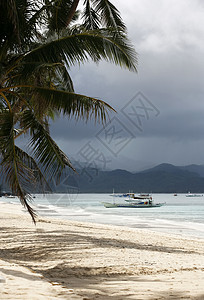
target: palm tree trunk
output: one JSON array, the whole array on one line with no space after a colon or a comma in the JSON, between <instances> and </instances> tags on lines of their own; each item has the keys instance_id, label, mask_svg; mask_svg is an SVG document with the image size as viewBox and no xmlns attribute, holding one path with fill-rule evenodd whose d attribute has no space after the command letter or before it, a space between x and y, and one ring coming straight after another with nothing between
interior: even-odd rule
<instances>
[{"instance_id":1,"label":"palm tree trunk","mask_svg":"<svg viewBox=\"0 0 204 300\"><path fill-rule=\"evenodd\" d=\"M67 19L66 26L67 27L71 21L76 11L79 1L80 0L73 0L73 2L70 9Z\"/></svg>"}]
</instances>

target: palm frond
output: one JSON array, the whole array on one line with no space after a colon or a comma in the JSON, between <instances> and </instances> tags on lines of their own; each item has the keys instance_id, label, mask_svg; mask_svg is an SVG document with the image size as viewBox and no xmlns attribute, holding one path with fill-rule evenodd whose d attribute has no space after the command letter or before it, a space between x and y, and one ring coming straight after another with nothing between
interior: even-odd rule
<instances>
[{"instance_id":1,"label":"palm frond","mask_svg":"<svg viewBox=\"0 0 204 300\"><path fill-rule=\"evenodd\" d=\"M39 82L35 82L36 84L40 82L41 82L46 86L51 86L52 84L63 89L73 92L74 90L73 82L66 67L61 63L57 63L25 62L27 63L21 65L21 72L17 78L14 78L13 83L15 83L15 81L19 83L31 82L36 81L35 78L37 78Z\"/></svg>"},{"instance_id":2,"label":"palm frond","mask_svg":"<svg viewBox=\"0 0 204 300\"><path fill-rule=\"evenodd\" d=\"M34 157L40 164L43 168L45 173L46 171L51 176L55 176L57 175L59 179L61 174L64 169L65 169L66 165L75 171L69 159L64 153L57 145L51 137L47 129L46 130L46 125L39 121L31 110L25 110L21 117L21 127L30 131L31 139L29 145L34 155Z\"/></svg>"},{"instance_id":3,"label":"palm frond","mask_svg":"<svg viewBox=\"0 0 204 300\"><path fill-rule=\"evenodd\" d=\"M92 30L99 29L100 27L100 21L99 16L96 12L91 5L91 1L90 0L86 0L85 2L84 0L85 8L82 15L82 24L86 29L87 30Z\"/></svg>"},{"instance_id":4,"label":"palm frond","mask_svg":"<svg viewBox=\"0 0 204 300\"><path fill-rule=\"evenodd\" d=\"M45 190L47 191L51 191L51 188L47 180L43 174L36 161L37 160L34 160L32 156L31 156L20 148L16 146L15 145L16 150L15 151L19 159L26 169L29 176L27 176L27 181L28 185L27 189L30 191L31 190L42 192Z\"/></svg>"},{"instance_id":5,"label":"palm frond","mask_svg":"<svg viewBox=\"0 0 204 300\"><path fill-rule=\"evenodd\" d=\"M56 63L60 61L65 61L68 67L77 64L82 63L90 59L96 62L102 59L109 61L121 66L121 67L125 67L132 71L137 71L137 60L136 53L133 47L129 42L125 35L121 34L120 35L116 32L112 30L108 30L100 29L102 30L87 31L65 37L52 41L37 48L31 51L24 55L23 62L33 62Z\"/></svg>"},{"instance_id":6,"label":"palm frond","mask_svg":"<svg viewBox=\"0 0 204 300\"><path fill-rule=\"evenodd\" d=\"M35 224L35 220L36 214L32 207L27 203L33 199L26 190L28 186L33 179L33 174L27 166L23 164L20 158L18 149L15 145L14 138L14 129L13 116L12 112L8 110L5 110L0 112L0 151L2 159L0 166L0 170L4 177L6 182L8 182L13 194L18 196L23 206L27 209L30 214Z\"/></svg>"},{"instance_id":7,"label":"palm frond","mask_svg":"<svg viewBox=\"0 0 204 300\"><path fill-rule=\"evenodd\" d=\"M5 46L10 53L19 52L26 49L28 50L28 47L34 39L35 35L36 28L36 24L32 23L29 23L29 19L30 19L32 15L34 10L38 7L34 0L24 1L26 0L9 0L7 1L1 1L0 6L0 23L1 27L0 40L0 45Z\"/></svg>"},{"instance_id":8,"label":"palm frond","mask_svg":"<svg viewBox=\"0 0 204 300\"><path fill-rule=\"evenodd\" d=\"M59 32L59 31L67 26L67 20L69 17L70 11L72 4L73 1L69 0L55 0L54 2L53 0L52 6L49 10L49 21L48 28L50 33L55 31Z\"/></svg>"},{"instance_id":9,"label":"palm frond","mask_svg":"<svg viewBox=\"0 0 204 300\"><path fill-rule=\"evenodd\" d=\"M69 117L73 117L78 120L81 119L86 121L92 118L100 122L100 120L105 123L106 119L107 114L108 116L108 111L115 111L110 105L105 102L101 100L72 92L63 91L49 88L37 87L33 87L32 90L33 94L35 95L32 101L38 101L37 98L43 98L44 104L46 107L50 107L63 114Z\"/></svg>"},{"instance_id":10,"label":"palm frond","mask_svg":"<svg viewBox=\"0 0 204 300\"><path fill-rule=\"evenodd\" d=\"M9 39L11 35L15 35L14 34L19 38L19 30L18 17L18 13L15 0L8 0L6 1L0 1L0 24L1 28L0 35L0 45L5 42L5 40Z\"/></svg>"},{"instance_id":11,"label":"palm frond","mask_svg":"<svg viewBox=\"0 0 204 300\"><path fill-rule=\"evenodd\" d=\"M111 28L116 30L117 31L121 31L126 32L126 27L120 15L120 13L118 10L110 1L106 0L93 0L93 3L96 13L101 16L101 18L102 26L106 28Z\"/></svg>"}]
</instances>

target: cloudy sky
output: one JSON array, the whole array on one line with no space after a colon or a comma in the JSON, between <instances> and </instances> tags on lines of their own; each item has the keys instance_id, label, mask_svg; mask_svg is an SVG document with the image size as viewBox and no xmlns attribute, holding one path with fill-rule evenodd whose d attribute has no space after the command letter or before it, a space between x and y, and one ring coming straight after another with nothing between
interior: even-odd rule
<instances>
[{"instance_id":1,"label":"cloudy sky","mask_svg":"<svg viewBox=\"0 0 204 300\"><path fill-rule=\"evenodd\" d=\"M77 68L71 70L71 75L75 85L76 92L103 99L117 110L117 114L111 114L109 123L104 127L100 124L96 125L92 122L85 124L64 119L57 120L51 127L51 132L53 137L68 156L73 160L77 159L79 164L85 163L105 169L120 168L135 171L150 167L163 162L171 163L176 165L199 164L204 164L204 13L204 0L126 0L111 1L117 6L128 28L129 36L138 54L138 75L102 61L98 66L91 63L85 65L79 69Z\"/></svg>"}]
</instances>

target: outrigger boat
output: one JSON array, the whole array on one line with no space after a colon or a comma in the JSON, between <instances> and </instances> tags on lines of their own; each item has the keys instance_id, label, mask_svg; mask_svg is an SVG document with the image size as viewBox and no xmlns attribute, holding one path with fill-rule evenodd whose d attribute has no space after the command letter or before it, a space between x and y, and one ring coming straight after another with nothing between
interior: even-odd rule
<instances>
[{"instance_id":1,"label":"outrigger boat","mask_svg":"<svg viewBox=\"0 0 204 300\"><path fill-rule=\"evenodd\" d=\"M118 207L127 208L145 208L160 207L164 205L166 203L153 203L152 197L146 194L142 194L137 196L133 193L130 194L128 199L125 199L126 203L119 203L113 202L115 203L106 202L102 202L103 205L107 208L114 208Z\"/></svg>"},{"instance_id":2,"label":"outrigger boat","mask_svg":"<svg viewBox=\"0 0 204 300\"><path fill-rule=\"evenodd\" d=\"M154 203L149 204L141 203L127 203L129 204L121 203L114 203L102 202L105 207L108 208L114 208L118 207L127 208L145 208L160 207L164 205L164 203L160 203L152 204Z\"/></svg>"},{"instance_id":3,"label":"outrigger boat","mask_svg":"<svg viewBox=\"0 0 204 300\"><path fill-rule=\"evenodd\" d=\"M186 193L186 197L203 197L203 194L193 194L189 192L188 193L187 195Z\"/></svg>"}]
</instances>

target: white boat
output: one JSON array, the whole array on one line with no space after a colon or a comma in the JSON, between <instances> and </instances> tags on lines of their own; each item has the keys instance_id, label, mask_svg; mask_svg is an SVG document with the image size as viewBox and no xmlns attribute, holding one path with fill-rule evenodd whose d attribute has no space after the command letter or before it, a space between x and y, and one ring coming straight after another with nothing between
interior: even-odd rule
<instances>
[{"instance_id":1,"label":"white boat","mask_svg":"<svg viewBox=\"0 0 204 300\"><path fill-rule=\"evenodd\" d=\"M155 204L151 202L152 203L148 202L143 202L135 203L137 202L120 203L116 203L102 202L105 207L108 208L147 208L160 207L166 204L164 203L155 203Z\"/></svg>"},{"instance_id":2,"label":"white boat","mask_svg":"<svg viewBox=\"0 0 204 300\"><path fill-rule=\"evenodd\" d=\"M190 193L186 194L186 197L203 197L203 194L195 194Z\"/></svg>"},{"instance_id":3,"label":"white boat","mask_svg":"<svg viewBox=\"0 0 204 300\"><path fill-rule=\"evenodd\" d=\"M137 196L134 194L132 192L130 196L129 194L129 198L126 198L125 201L127 203L120 203L112 202L114 203L106 202L102 202L103 205L107 208L114 208L118 207L127 208L145 208L160 207L164 205L166 203L153 203L152 197L148 195L141 194Z\"/></svg>"},{"instance_id":4,"label":"white boat","mask_svg":"<svg viewBox=\"0 0 204 300\"><path fill-rule=\"evenodd\" d=\"M141 200L146 200L144 199L148 200L152 200L152 196L151 196L148 194L142 194L136 195L133 193L132 192L129 196L129 198L126 198L125 201L129 202Z\"/></svg>"}]
</instances>

